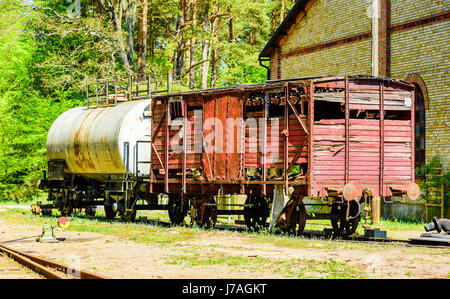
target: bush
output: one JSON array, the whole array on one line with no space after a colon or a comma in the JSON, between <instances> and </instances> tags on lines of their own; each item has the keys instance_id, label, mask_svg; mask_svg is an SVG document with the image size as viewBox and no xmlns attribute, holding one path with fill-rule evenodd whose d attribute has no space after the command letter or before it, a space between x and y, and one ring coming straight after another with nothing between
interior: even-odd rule
<instances>
[{"instance_id":1,"label":"bush","mask_svg":"<svg viewBox=\"0 0 450 299\"><path fill-rule=\"evenodd\" d=\"M41 170L45 168L47 163L46 148L46 139L48 130L55 119L64 111L80 103L80 96L69 99L70 93L56 89L52 95L44 95L35 81L32 67L35 52L32 35L24 29L24 23L29 15L16 12L0 5L0 12L3 16L0 20L0 32L3 28L6 33L0 35L0 186L0 200L29 201L38 194L37 183L42 174Z\"/></svg>"},{"instance_id":2,"label":"bush","mask_svg":"<svg viewBox=\"0 0 450 299\"><path fill-rule=\"evenodd\" d=\"M446 174L441 174L443 167L439 157L435 156L426 164L422 170L424 174L422 182L420 183L420 187L422 191L421 195L421 199L425 200L428 204L441 204L440 194L442 186L444 187L444 207L447 202L450 195L450 172L444 173Z\"/></svg>"}]
</instances>

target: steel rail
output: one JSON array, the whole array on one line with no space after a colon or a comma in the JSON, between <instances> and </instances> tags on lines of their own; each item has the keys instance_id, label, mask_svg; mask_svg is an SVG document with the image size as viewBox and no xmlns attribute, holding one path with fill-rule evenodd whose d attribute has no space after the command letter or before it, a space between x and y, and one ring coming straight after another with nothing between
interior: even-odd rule
<instances>
[{"instance_id":1,"label":"steel rail","mask_svg":"<svg viewBox=\"0 0 450 299\"><path fill-rule=\"evenodd\" d=\"M34 256L6 246L4 244L0 244L0 251L7 255L24 266L42 275L46 278L51 279L108 279L107 277L87 271L78 269L73 269L65 265L58 263L42 258Z\"/></svg>"}]
</instances>

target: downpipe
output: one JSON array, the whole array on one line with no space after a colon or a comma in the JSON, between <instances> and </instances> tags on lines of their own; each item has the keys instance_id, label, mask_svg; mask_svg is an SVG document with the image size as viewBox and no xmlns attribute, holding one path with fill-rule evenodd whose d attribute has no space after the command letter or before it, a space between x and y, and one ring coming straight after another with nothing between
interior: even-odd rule
<instances>
[{"instance_id":1,"label":"downpipe","mask_svg":"<svg viewBox=\"0 0 450 299\"><path fill-rule=\"evenodd\" d=\"M259 57L258 61L259 60L260 67L261 66L267 70L267 80L270 80L270 67L263 64L263 59L262 57ZM264 59L264 61L270 61L270 59L268 58L266 59Z\"/></svg>"}]
</instances>

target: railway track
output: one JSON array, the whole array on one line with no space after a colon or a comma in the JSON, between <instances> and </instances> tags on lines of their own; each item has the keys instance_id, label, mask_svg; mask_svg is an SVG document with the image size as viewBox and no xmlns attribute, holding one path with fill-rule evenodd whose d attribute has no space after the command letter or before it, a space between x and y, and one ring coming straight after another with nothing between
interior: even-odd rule
<instances>
[{"instance_id":1,"label":"railway track","mask_svg":"<svg viewBox=\"0 0 450 299\"><path fill-rule=\"evenodd\" d=\"M12 248L8 247L3 244L0 244L0 252L19 263L33 271L48 279L107 279L107 277L80 269L73 269L65 265L58 263L42 258L31 255Z\"/></svg>"},{"instance_id":2,"label":"railway track","mask_svg":"<svg viewBox=\"0 0 450 299\"><path fill-rule=\"evenodd\" d=\"M71 267L17 250L0 243L0 251L4 257L8 257L12 259L46 279L108 279L108 277L79 269L72 269ZM336 238L332 241L339 242L366 243L381 244L394 244L402 246L412 247L449 248L450 242L444 243L415 243L410 240L383 238L348 237L346 238ZM304 231L301 237L313 240L330 240L331 236L321 231ZM235 225L219 224L213 229L224 231L226 230L240 232L240 233L249 232L247 228L241 225ZM141 219L134 222L137 224L146 225L156 225L166 227L172 227L171 223L158 220L146 219ZM284 234L281 232L275 232L274 235L279 235Z\"/></svg>"}]
</instances>

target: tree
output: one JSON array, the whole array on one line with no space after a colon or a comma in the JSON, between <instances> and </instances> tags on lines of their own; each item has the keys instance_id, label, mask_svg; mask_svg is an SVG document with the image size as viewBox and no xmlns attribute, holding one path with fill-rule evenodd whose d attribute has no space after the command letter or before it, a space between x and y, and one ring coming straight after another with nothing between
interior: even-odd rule
<instances>
[{"instance_id":1,"label":"tree","mask_svg":"<svg viewBox=\"0 0 450 299\"><path fill-rule=\"evenodd\" d=\"M266 78L266 70L258 65L258 54L293 4L294 0L255 0L251 1L227 0L83 0L70 3L63 0L41 0L35 3L31 1L11 0L0 2L0 77L0 182L0 198L4 198L7 190L11 196L33 195L35 191L34 185L46 163L45 140L47 131L56 117L65 110L85 103L86 86L102 80L126 79L129 75L142 79L150 72L154 80L165 83L167 74L192 89L234 85L246 83L263 83Z\"/></svg>"},{"instance_id":2,"label":"tree","mask_svg":"<svg viewBox=\"0 0 450 299\"><path fill-rule=\"evenodd\" d=\"M147 30L148 26L147 22L148 14L148 0L141 0L140 11L138 23L138 42L136 46L137 58L137 72L139 80L145 79L146 69L147 45Z\"/></svg>"},{"instance_id":3,"label":"tree","mask_svg":"<svg viewBox=\"0 0 450 299\"><path fill-rule=\"evenodd\" d=\"M114 37L117 44L119 54L122 60L122 63L128 75L132 75L135 69L134 62L134 32L136 21L136 0L120 0L116 9L115 0L100 0L102 5L108 13L114 27ZM124 33L122 29L125 24L126 32ZM124 41L124 36L125 34L126 45Z\"/></svg>"},{"instance_id":4,"label":"tree","mask_svg":"<svg viewBox=\"0 0 450 299\"><path fill-rule=\"evenodd\" d=\"M34 16L33 11L25 7L21 7L17 1L7 3L0 3L0 48L0 86L0 199L11 199L30 200L37 194L36 183L42 175L41 170L46 166L46 152L45 147L47 132L50 126L56 117L67 109L80 104L79 99L71 95L68 99L62 94L50 98L46 97L37 89L34 81L32 68L34 56L33 33L27 30L27 25Z\"/></svg>"}]
</instances>

